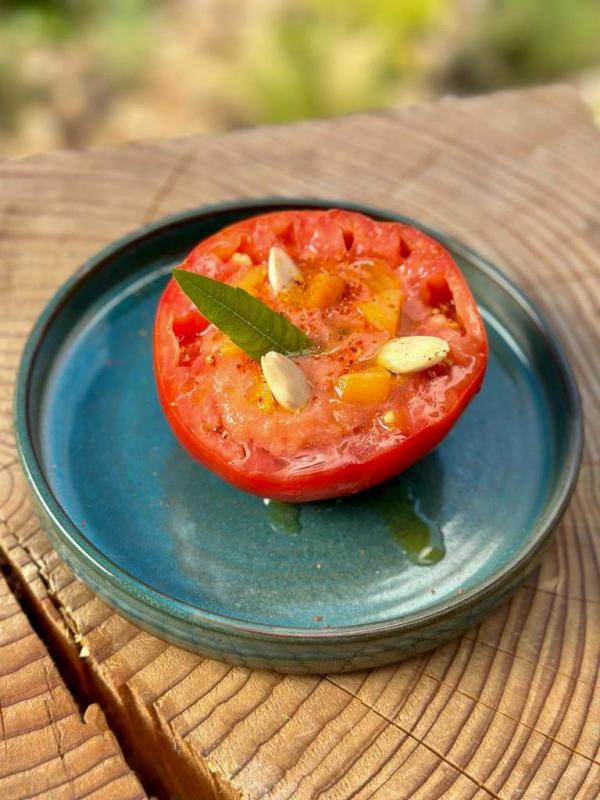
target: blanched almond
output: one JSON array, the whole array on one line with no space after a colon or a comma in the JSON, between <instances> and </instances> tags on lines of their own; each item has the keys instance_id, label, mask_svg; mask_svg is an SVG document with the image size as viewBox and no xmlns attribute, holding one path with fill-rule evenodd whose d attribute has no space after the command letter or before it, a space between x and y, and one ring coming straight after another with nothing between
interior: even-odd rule
<instances>
[{"instance_id":1,"label":"blanched almond","mask_svg":"<svg viewBox=\"0 0 600 800\"><path fill-rule=\"evenodd\" d=\"M296 411L302 409L308 404L310 397L310 389L308 381L301 369L290 359L282 354L271 350L261 358L261 368L266 381L276 401L285 409L289 411Z\"/></svg>"},{"instance_id":2,"label":"blanched almond","mask_svg":"<svg viewBox=\"0 0 600 800\"><path fill-rule=\"evenodd\" d=\"M270 285L274 293L277 294L290 288L295 284L303 284L303 277L302 273L296 264L283 248L275 246L270 249L268 263L268 277Z\"/></svg>"},{"instance_id":3,"label":"blanched almond","mask_svg":"<svg viewBox=\"0 0 600 800\"><path fill-rule=\"evenodd\" d=\"M442 362L449 353L449 346L446 341L440 338L431 336L406 336L389 340L381 349L377 356L377 363L391 372L398 374L407 374L416 373L429 368Z\"/></svg>"}]
</instances>

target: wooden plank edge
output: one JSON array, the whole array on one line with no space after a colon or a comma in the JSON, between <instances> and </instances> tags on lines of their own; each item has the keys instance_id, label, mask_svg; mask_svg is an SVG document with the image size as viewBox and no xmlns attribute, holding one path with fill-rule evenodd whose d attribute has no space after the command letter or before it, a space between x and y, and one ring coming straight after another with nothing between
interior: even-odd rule
<instances>
[{"instance_id":1,"label":"wooden plank edge","mask_svg":"<svg viewBox=\"0 0 600 800\"><path fill-rule=\"evenodd\" d=\"M42 569L38 568L32 555L19 544L7 549L0 530L0 562L19 592L21 604L33 628L44 641L52 658L69 689L82 706L96 706L104 717L124 757L149 795L166 800L176 797L209 800L244 800L244 794L231 784L216 764L198 758L186 742L171 729L165 730L164 722L154 713L152 706L146 706L131 693L126 682L119 686L108 680L108 671L100 672L101 664L89 659L75 623L67 618L65 608L53 600L53 590ZM40 597L20 565L34 567L43 585L43 592ZM0 529L6 524L0 519Z\"/></svg>"},{"instance_id":2,"label":"wooden plank edge","mask_svg":"<svg viewBox=\"0 0 600 800\"><path fill-rule=\"evenodd\" d=\"M66 683L43 638L37 632L22 602L19 585L15 588L12 572L4 561L0 561L0 660L2 666L0 681L0 736L3 747L0 759L0 794L7 800L35 796L40 798L93 796L99 799L118 796L132 800L142 800L147 794L139 778L124 757L117 738L111 729L101 708L96 703L88 704L84 711Z\"/></svg>"}]
</instances>

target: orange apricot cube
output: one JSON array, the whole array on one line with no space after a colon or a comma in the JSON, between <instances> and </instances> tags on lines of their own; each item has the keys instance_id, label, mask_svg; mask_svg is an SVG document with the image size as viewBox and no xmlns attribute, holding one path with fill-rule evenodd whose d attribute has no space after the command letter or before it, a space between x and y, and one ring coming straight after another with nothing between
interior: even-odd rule
<instances>
[{"instance_id":1,"label":"orange apricot cube","mask_svg":"<svg viewBox=\"0 0 600 800\"><path fill-rule=\"evenodd\" d=\"M347 373L340 378L336 385L336 393L344 402L364 404L385 402L390 392L392 376L387 370L379 367L373 367L360 372Z\"/></svg>"},{"instance_id":2,"label":"orange apricot cube","mask_svg":"<svg viewBox=\"0 0 600 800\"><path fill-rule=\"evenodd\" d=\"M367 321L379 330L386 331L392 335L396 334L399 322L403 296L401 289L387 289L376 295L372 300L359 302L358 305L359 310Z\"/></svg>"},{"instance_id":3,"label":"orange apricot cube","mask_svg":"<svg viewBox=\"0 0 600 800\"><path fill-rule=\"evenodd\" d=\"M267 274L265 264L261 264L256 266L252 267L234 282L234 285L243 289L254 296L258 295L262 286L264 285Z\"/></svg>"},{"instance_id":4,"label":"orange apricot cube","mask_svg":"<svg viewBox=\"0 0 600 800\"><path fill-rule=\"evenodd\" d=\"M324 309L334 305L339 301L345 290L346 286L346 281L341 276L328 272L320 272L313 277L305 291L304 300L306 307Z\"/></svg>"}]
</instances>

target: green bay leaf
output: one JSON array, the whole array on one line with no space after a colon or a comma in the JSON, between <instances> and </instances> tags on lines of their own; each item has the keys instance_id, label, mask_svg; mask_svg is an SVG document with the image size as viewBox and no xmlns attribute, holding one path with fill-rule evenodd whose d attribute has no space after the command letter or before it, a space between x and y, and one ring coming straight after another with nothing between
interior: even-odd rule
<instances>
[{"instance_id":1,"label":"green bay leaf","mask_svg":"<svg viewBox=\"0 0 600 800\"><path fill-rule=\"evenodd\" d=\"M283 316L246 291L203 275L180 269L173 269L172 274L182 290L204 316L231 339L238 346L254 359L259 360L261 356L270 351L275 351L288 355L298 354L313 347L311 340L298 328Z\"/></svg>"}]
</instances>

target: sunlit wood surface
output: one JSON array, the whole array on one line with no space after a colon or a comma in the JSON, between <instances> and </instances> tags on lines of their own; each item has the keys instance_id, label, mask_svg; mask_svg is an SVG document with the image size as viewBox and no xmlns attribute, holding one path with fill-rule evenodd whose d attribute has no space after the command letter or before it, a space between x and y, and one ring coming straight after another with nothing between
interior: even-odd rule
<instances>
[{"instance_id":1,"label":"sunlit wood surface","mask_svg":"<svg viewBox=\"0 0 600 800\"><path fill-rule=\"evenodd\" d=\"M0 164L0 548L15 595L2 583L0 636L0 797L143 797L112 736L91 725L89 713L76 708L63 679L82 704L98 703L148 793L167 798L292 798L418 800L595 800L600 794L600 716L598 671L600 648L599 411L600 135L580 98L570 89L554 87L354 116L205 137L152 141L81 152L57 152ZM359 201L397 210L456 236L502 266L536 300L560 332L577 372L587 417L587 449L576 495L540 568L513 597L480 626L442 648L391 667L342 676L290 677L226 665L185 652L141 631L110 610L73 576L38 528L17 461L11 425L12 390L20 351L33 321L54 290L88 256L114 238L164 214L228 198L269 194L308 195ZM33 617L53 656L30 628L25 613Z\"/></svg>"}]
</instances>

